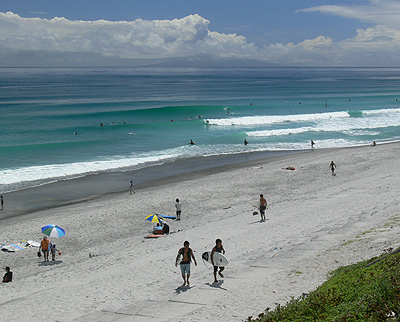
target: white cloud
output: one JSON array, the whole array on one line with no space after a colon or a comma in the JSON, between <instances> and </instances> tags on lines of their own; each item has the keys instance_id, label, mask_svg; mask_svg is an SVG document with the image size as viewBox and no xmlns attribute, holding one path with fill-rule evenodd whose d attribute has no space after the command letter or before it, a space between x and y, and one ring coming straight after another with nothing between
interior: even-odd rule
<instances>
[{"instance_id":1,"label":"white cloud","mask_svg":"<svg viewBox=\"0 0 400 322\"><path fill-rule=\"evenodd\" d=\"M197 14L188 16L181 19L148 21L139 19L132 21L119 21L115 22L103 20L93 21L73 21L63 18L44 19L38 18L24 18L10 12L0 14L0 47L15 50L43 50L61 52L83 52L137 59L168 58L212 53L216 57L243 57L247 52L256 50L254 44L248 43L245 37L234 34L225 34L214 32L208 30L209 21Z\"/></svg>"},{"instance_id":2,"label":"white cloud","mask_svg":"<svg viewBox=\"0 0 400 322\"><path fill-rule=\"evenodd\" d=\"M296 11L299 12L319 12L325 14L329 14L358 20L379 25L385 25L395 27L400 27L400 2L395 0L370 0L364 5L323 5Z\"/></svg>"},{"instance_id":3,"label":"white cloud","mask_svg":"<svg viewBox=\"0 0 400 322\"><path fill-rule=\"evenodd\" d=\"M254 43L247 41L246 37L234 33L226 34L209 30L210 21L196 14L179 19L167 20L147 20L137 19L133 21L75 21L57 17L52 19L32 18L24 18L10 12L0 14L0 65L8 61L8 66L27 66L37 60L44 66L49 58L53 65L95 64L96 62L100 65L113 63L117 59L129 64L142 60L175 60L179 63L181 59L195 60L199 57L206 57L212 59L249 59L286 65L329 66L400 66L400 27L395 26L392 18L399 3L392 1L382 1L387 7L381 5L381 1L369 1L367 6L320 6L302 10L309 12L328 13L358 19L366 19L373 16L376 21L387 11L391 10L389 24L381 24L357 30L356 37L334 41L329 35L322 35L295 43L274 43L259 49ZM374 8L379 10L373 14Z\"/></svg>"}]
</instances>

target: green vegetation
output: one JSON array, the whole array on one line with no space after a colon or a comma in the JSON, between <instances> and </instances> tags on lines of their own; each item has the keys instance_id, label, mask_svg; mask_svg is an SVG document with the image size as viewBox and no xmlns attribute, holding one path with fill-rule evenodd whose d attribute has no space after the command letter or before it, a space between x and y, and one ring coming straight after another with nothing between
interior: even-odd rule
<instances>
[{"instance_id":1,"label":"green vegetation","mask_svg":"<svg viewBox=\"0 0 400 322\"><path fill-rule=\"evenodd\" d=\"M393 252L373 259L337 269L331 275L329 280L307 296L302 296L297 299L293 299L284 306L279 306L273 311L267 310L256 318L249 317L247 321L273 322L277 321L300 322L315 321L334 322L373 321L400 321L400 248Z\"/></svg>"}]
</instances>

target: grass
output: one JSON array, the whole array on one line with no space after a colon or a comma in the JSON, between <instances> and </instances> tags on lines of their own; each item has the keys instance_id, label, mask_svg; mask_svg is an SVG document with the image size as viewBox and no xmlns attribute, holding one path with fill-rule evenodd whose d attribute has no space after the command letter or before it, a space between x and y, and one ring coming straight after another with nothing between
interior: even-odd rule
<instances>
[{"instance_id":1,"label":"grass","mask_svg":"<svg viewBox=\"0 0 400 322\"><path fill-rule=\"evenodd\" d=\"M332 273L329 279L313 292L290 301L284 306L278 305L273 311L268 308L256 318L250 317L246 321L274 322L279 321L298 322L319 321L330 322L381 321L400 321L400 248L391 253L352 265L339 268Z\"/></svg>"}]
</instances>

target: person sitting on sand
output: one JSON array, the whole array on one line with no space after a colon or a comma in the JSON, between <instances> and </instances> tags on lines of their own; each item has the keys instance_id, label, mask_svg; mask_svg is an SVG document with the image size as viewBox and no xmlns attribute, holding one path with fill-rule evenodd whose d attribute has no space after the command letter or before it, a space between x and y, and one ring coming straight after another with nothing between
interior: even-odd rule
<instances>
[{"instance_id":1,"label":"person sitting on sand","mask_svg":"<svg viewBox=\"0 0 400 322\"><path fill-rule=\"evenodd\" d=\"M195 264L197 267L197 262L195 258L194 254L191 248L189 248L190 243L187 241L184 242L184 247L179 249L178 254L176 258L175 266L179 265L178 264L179 259L182 255L182 259L180 263L180 267L182 275L184 282L183 286L188 285L189 287L190 283L189 281L190 273L190 267L191 259L193 258Z\"/></svg>"},{"instance_id":2,"label":"person sitting on sand","mask_svg":"<svg viewBox=\"0 0 400 322\"><path fill-rule=\"evenodd\" d=\"M259 207L261 217L261 221L265 221L266 220L265 215L266 208L267 206L267 202L263 195L264 194L260 194L260 209Z\"/></svg>"},{"instance_id":3,"label":"person sitting on sand","mask_svg":"<svg viewBox=\"0 0 400 322\"><path fill-rule=\"evenodd\" d=\"M163 229L161 224L159 223L157 223L153 230L153 234L163 234Z\"/></svg>"},{"instance_id":4,"label":"person sitting on sand","mask_svg":"<svg viewBox=\"0 0 400 322\"><path fill-rule=\"evenodd\" d=\"M164 223L162 227L163 234L169 234L170 229L168 224L166 223Z\"/></svg>"},{"instance_id":5,"label":"person sitting on sand","mask_svg":"<svg viewBox=\"0 0 400 322\"><path fill-rule=\"evenodd\" d=\"M222 278L224 277L222 273L222 272L224 269L224 267L219 267L214 264L213 256L215 252L221 253L225 254L225 251L223 247L221 239L217 239L216 242L216 247L215 245L211 252L211 261L214 267L214 283L217 283L218 281L216 277L217 271ZM218 271L219 268L219 273Z\"/></svg>"},{"instance_id":6,"label":"person sitting on sand","mask_svg":"<svg viewBox=\"0 0 400 322\"><path fill-rule=\"evenodd\" d=\"M5 283L12 282L13 274L10 270L10 267L6 267L5 270L6 272L3 278L3 281L1 282Z\"/></svg>"},{"instance_id":7,"label":"person sitting on sand","mask_svg":"<svg viewBox=\"0 0 400 322\"><path fill-rule=\"evenodd\" d=\"M41 242L41 244L39 248L39 252L41 250L43 252L44 256L44 261L49 261L49 250L50 242L47 236L44 236Z\"/></svg>"}]
</instances>

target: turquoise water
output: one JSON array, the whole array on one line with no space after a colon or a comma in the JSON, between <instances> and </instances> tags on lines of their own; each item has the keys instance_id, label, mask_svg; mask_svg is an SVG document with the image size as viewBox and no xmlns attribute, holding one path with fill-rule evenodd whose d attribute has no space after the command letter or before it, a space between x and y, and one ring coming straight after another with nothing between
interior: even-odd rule
<instances>
[{"instance_id":1,"label":"turquoise water","mask_svg":"<svg viewBox=\"0 0 400 322\"><path fill-rule=\"evenodd\" d=\"M130 170L187 157L271 150L295 150L309 148L311 138L316 144L316 148L325 148L351 146L383 141L398 140L400 136L400 84L400 69L332 69L328 68L214 69L179 68L82 68L76 69L0 69L0 109L2 117L0 128L0 189L2 193L34 185L105 171ZM196 146L188 145L191 138ZM245 139L250 142L246 147L243 143Z\"/></svg>"}]
</instances>

